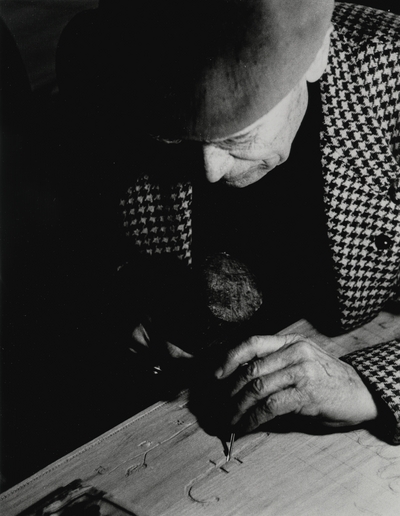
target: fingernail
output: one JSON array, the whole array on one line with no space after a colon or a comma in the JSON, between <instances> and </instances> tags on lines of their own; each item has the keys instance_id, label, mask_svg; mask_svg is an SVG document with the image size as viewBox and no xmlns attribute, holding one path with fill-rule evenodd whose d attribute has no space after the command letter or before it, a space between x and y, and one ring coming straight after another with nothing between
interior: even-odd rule
<instances>
[{"instance_id":1,"label":"fingernail","mask_svg":"<svg viewBox=\"0 0 400 516\"><path fill-rule=\"evenodd\" d=\"M223 375L223 370L222 368L218 368L215 373L215 377L217 378L221 378Z\"/></svg>"}]
</instances>

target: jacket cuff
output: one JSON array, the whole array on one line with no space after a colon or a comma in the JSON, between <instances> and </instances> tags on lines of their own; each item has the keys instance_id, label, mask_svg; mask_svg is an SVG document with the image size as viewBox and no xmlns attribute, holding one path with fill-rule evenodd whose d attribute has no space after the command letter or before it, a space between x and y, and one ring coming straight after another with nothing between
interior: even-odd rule
<instances>
[{"instance_id":1,"label":"jacket cuff","mask_svg":"<svg viewBox=\"0 0 400 516\"><path fill-rule=\"evenodd\" d=\"M363 380L378 403L380 403L388 417L384 417L385 429L388 438L392 444L400 444L400 340L392 340L392 341L360 350L341 357L341 359L352 366L357 372Z\"/></svg>"}]
</instances>

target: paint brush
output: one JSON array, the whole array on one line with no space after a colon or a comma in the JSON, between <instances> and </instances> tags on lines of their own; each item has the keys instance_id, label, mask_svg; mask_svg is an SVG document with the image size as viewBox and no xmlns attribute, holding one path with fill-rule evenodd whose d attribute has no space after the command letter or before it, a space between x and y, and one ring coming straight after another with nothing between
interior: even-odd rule
<instances>
[{"instance_id":1,"label":"paint brush","mask_svg":"<svg viewBox=\"0 0 400 516\"><path fill-rule=\"evenodd\" d=\"M231 458L232 454L233 446L235 439L235 433L232 432L230 436L230 440L228 448L228 452L226 458L226 462L229 462Z\"/></svg>"}]
</instances>

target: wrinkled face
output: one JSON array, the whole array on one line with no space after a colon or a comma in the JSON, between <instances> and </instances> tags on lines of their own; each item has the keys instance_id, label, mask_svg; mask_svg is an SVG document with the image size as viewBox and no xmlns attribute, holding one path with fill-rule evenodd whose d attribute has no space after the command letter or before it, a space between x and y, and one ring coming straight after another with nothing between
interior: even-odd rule
<instances>
[{"instance_id":1,"label":"wrinkled face","mask_svg":"<svg viewBox=\"0 0 400 516\"><path fill-rule=\"evenodd\" d=\"M223 139L203 142L204 169L207 179L211 182L223 181L228 186L242 188L256 182L277 166L286 161L289 155L292 143L306 111L308 99L306 78L302 78L295 88L269 112L250 126L235 134Z\"/></svg>"}]
</instances>

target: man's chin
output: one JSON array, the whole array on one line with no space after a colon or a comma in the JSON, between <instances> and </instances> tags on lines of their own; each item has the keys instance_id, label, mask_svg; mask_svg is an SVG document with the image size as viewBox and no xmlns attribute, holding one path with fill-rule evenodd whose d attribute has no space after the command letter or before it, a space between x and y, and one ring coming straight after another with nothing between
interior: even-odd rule
<instances>
[{"instance_id":1,"label":"man's chin","mask_svg":"<svg viewBox=\"0 0 400 516\"><path fill-rule=\"evenodd\" d=\"M261 179L272 170L276 167L274 166L268 169L264 168L258 168L254 170L249 171L242 174L237 177L228 179L223 179L226 186L234 188L244 188L253 184L257 182Z\"/></svg>"}]
</instances>

